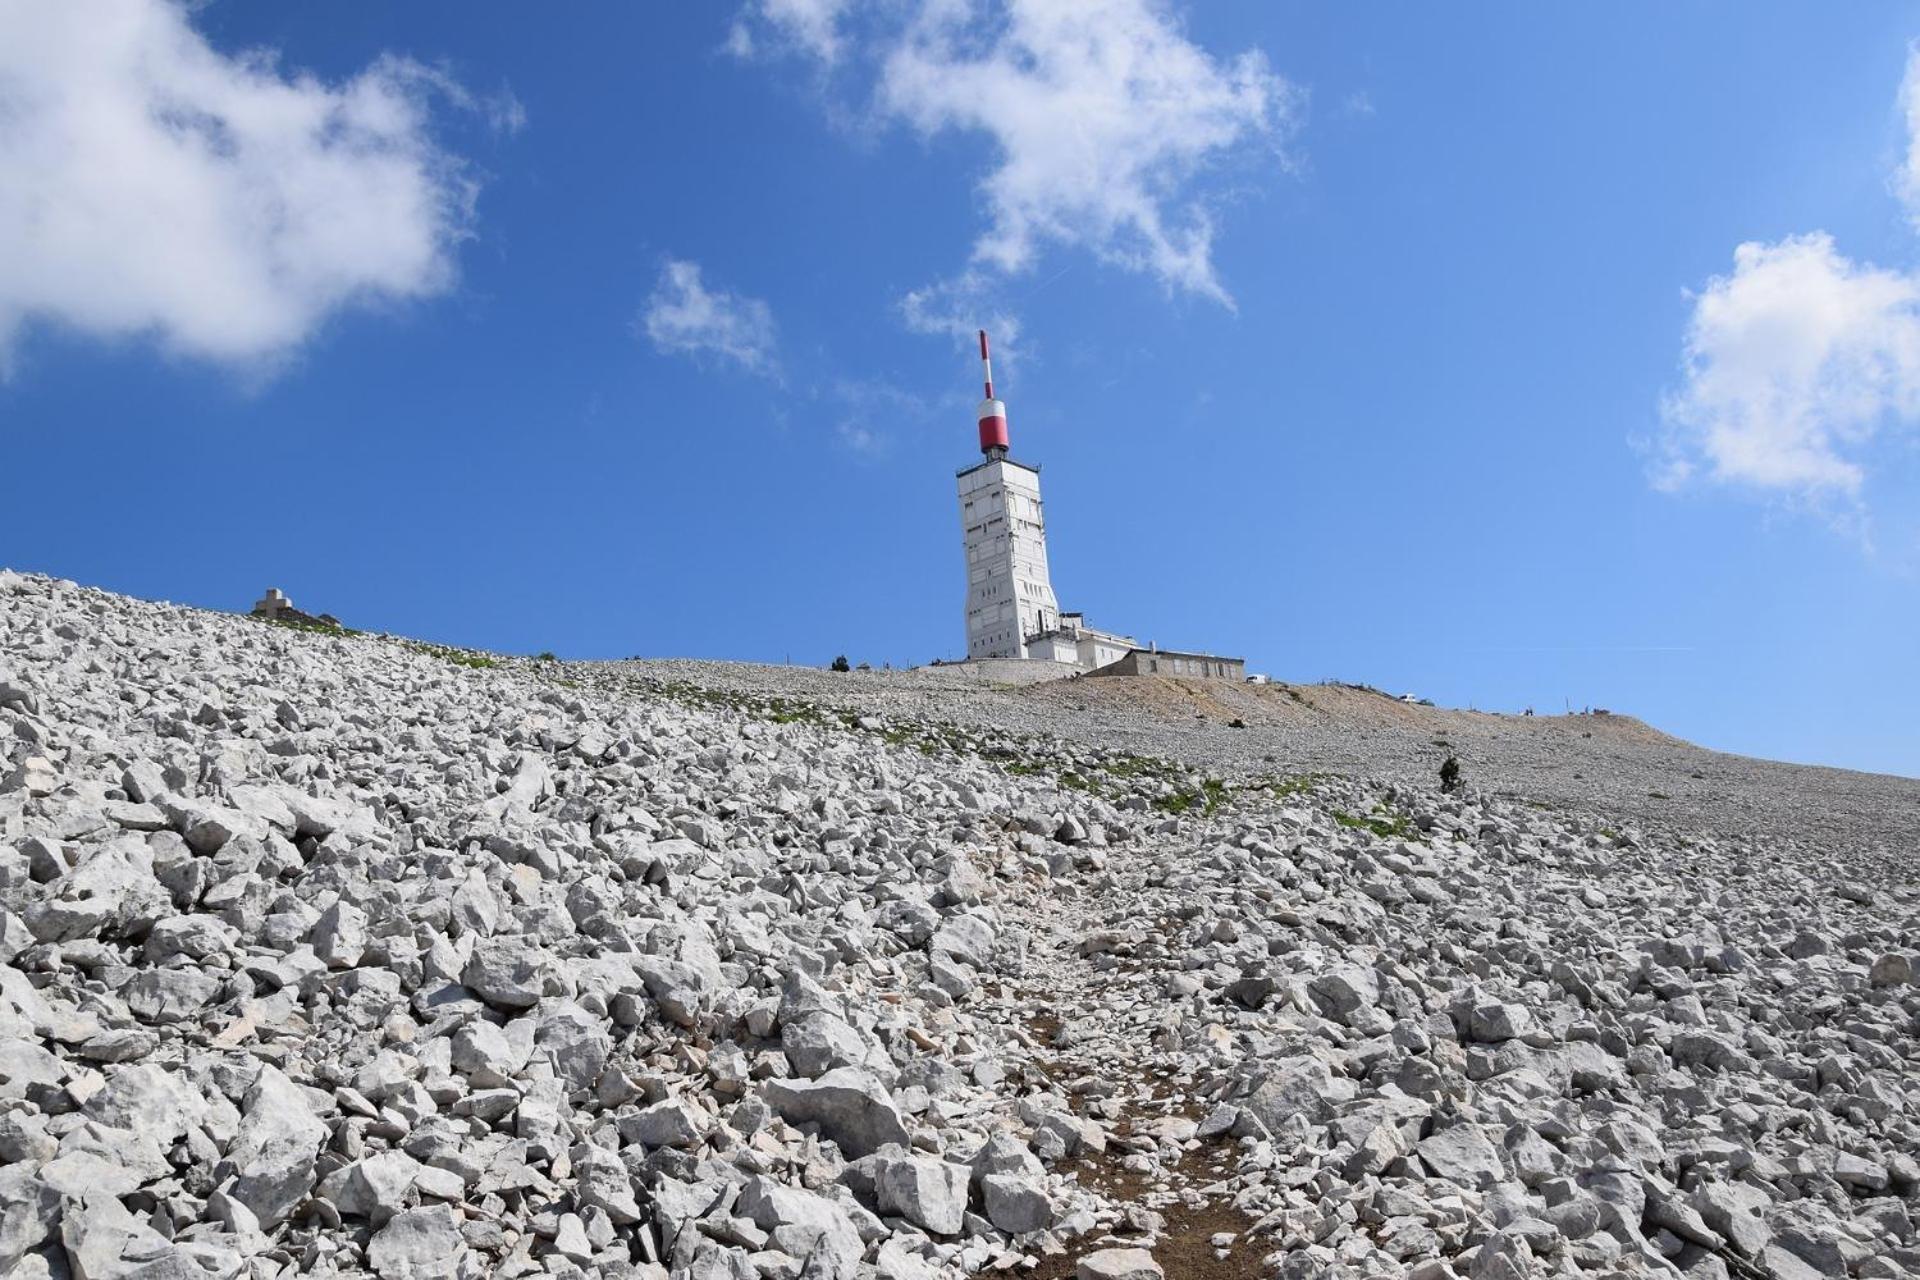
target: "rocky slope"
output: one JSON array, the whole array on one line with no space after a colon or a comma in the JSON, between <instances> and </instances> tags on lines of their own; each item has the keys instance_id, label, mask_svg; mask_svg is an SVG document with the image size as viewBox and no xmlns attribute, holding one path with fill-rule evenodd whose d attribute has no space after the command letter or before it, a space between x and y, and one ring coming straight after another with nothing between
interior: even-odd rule
<instances>
[{"instance_id":1,"label":"rocky slope","mask_svg":"<svg viewBox=\"0 0 1920 1280\"><path fill-rule=\"evenodd\" d=\"M655 689L692 686L761 696L801 696L838 708L880 715L934 718L1175 758L1225 777L1308 771L1375 777L1430 787L1445 756L1457 754L1477 786L1497 796L1574 809L1598 808L1641 824L1797 841L1874 860L1920 847L1920 780L1755 759L1702 749L1622 714L1515 715L1414 705L1353 685L1276 683L1258 687L1173 677L1012 680L1020 664L1002 662L839 674L804 668L680 660L649 660L610 664L573 664L580 679L598 681L613 673Z\"/></svg>"},{"instance_id":2,"label":"rocky slope","mask_svg":"<svg viewBox=\"0 0 1920 1280\"><path fill-rule=\"evenodd\" d=\"M100 1277L605 1275L701 1277L1411 1277L1920 1275L1913 1223L1920 1016L1910 847L1865 863L1814 834L1795 843L1636 824L1628 815L1344 777L1115 750L1056 709L1060 732L1006 732L931 707L843 711L808 692L479 656L384 638L314 634L0 573L0 1274Z\"/></svg>"}]
</instances>

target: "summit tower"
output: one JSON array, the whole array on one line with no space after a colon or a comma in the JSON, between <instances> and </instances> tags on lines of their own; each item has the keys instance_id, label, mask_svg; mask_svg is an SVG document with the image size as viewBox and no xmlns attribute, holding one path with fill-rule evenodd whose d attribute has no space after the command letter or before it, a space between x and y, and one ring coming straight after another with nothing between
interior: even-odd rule
<instances>
[{"instance_id":1,"label":"summit tower","mask_svg":"<svg viewBox=\"0 0 1920 1280\"><path fill-rule=\"evenodd\" d=\"M986 393L977 413L979 445L984 460L958 472L958 492L967 570L966 621L969 659L1030 657L1030 641L1055 631L1061 618L1049 575L1039 469L1011 459L1006 405L994 393L987 333L978 333Z\"/></svg>"}]
</instances>

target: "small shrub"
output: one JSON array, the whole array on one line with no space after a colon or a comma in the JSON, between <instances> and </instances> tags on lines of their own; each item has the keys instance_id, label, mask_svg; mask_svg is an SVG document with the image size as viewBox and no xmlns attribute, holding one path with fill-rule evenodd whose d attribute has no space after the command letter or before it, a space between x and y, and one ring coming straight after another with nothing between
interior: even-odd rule
<instances>
[{"instance_id":1,"label":"small shrub","mask_svg":"<svg viewBox=\"0 0 1920 1280\"><path fill-rule=\"evenodd\" d=\"M269 618L251 614L245 616L256 617L261 621L286 629L325 635L355 637L363 635L362 631L345 627L334 620L324 617L313 620L307 620L291 618Z\"/></svg>"},{"instance_id":2,"label":"small shrub","mask_svg":"<svg viewBox=\"0 0 1920 1280\"><path fill-rule=\"evenodd\" d=\"M1456 756L1450 753L1439 767L1439 776L1442 793L1451 794L1459 788L1461 777L1461 766Z\"/></svg>"},{"instance_id":3,"label":"small shrub","mask_svg":"<svg viewBox=\"0 0 1920 1280\"><path fill-rule=\"evenodd\" d=\"M547 663L553 663L558 661L557 656L551 651L542 651L536 657L536 661Z\"/></svg>"},{"instance_id":4,"label":"small shrub","mask_svg":"<svg viewBox=\"0 0 1920 1280\"><path fill-rule=\"evenodd\" d=\"M844 673L852 670L849 660L845 655L838 655L829 666L831 671Z\"/></svg>"},{"instance_id":5,"label":"small shrub","mask_svg":"<svg viewBox=\"0 0 1920 1280\"><path fill-rule=\"evenodd\" d=\"M1390 813L1386 816L1357 816L1337 809L1332 815L1337 824L1344 827L1366 830L1381 838L1404 838L1410 834L1410 828L1404 816Z\"/></svg>"},{"instance_id":6,"label":"small shrub","mask_svg":"<svg viewBox=\"0 0 1920 1280\"><path fill-rule=\"evenodd\" d=\"M1176 791L1171 794L1158 797L1152 801L1152 807L1160 812L1177 815L1197 810L1210 817L1226 799L1227 791L1224 782L1217 779L1205 779L1197 791Z\"/></svg>"},{"instance_id":7,"label":"small shrub","mask_svg":"<svg viewBox=\"0 0 1920 1280\"><path fill-rule=\"evenodd\" d=\"M425 655L437 658L457 666L480 670L491 669L499 666L498 662L487 654L414 640L401 640L402 644L407 648Z\"/></svg>"}]
</instances>

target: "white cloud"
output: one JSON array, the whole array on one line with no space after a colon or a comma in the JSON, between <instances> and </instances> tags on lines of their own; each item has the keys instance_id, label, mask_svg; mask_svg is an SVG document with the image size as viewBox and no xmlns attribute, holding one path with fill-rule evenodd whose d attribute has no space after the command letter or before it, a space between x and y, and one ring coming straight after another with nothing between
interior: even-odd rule
<instances>
[{"instance_id":1,"label":"white cloud","mask_svg":"<svg viewBox=\"0 0 1920 1280\"><path fill-rule=\"evenodd\" d=\"M1907 133L1907 143L1905 155L1893 178L1894 189L1905 207L1910 223L1920 231L1920 46L1910 47L1906 69L1899 95L1899 105Z\"/></svg>"},{"instance_id":2,"label":"white cloud","mask_svg":"<svg viewBox=\"0 0 1920 1280\"><path fill-rule=\"evenodd\" d=\"M874 458L886 452L889 446L887 438L863 425L844 420L836 428L836 437L841 445L850 452L865 458Z\"/></svg>"},{"instance_id":3,"label":"white cloud","mask_svg":"<svg viewBox=\"0 0 1920 1280\"><path fill-rule=\"evenodd\" d=\"M215 361L256 364L291 351L343 307L432 296L451 286L452 250L469 226L474 185L458 160L438 147L429 132L428 94L455 87L444 76L403 59L384 57L353 78L331 85L305 73L283 73L268 52L223 56L191 27L187 9L168 0L126 0L106 5L0 0L0 244L0 364L30 323L49 323L101 338L152 336L170 351Z\"/></svg>"},{"instance_id":4,"label":"white cloud","mask_svg":"<svg viewBox=\"0 0 1920 1280\"><path fill-rule=\"evenodd\" d=\"M1221 61L1187 40L1165 4L1149 0L1009 0L1004 21L986 28L976 4L933 0L885 55L877 98L881 110L929 136L948 130L983 132L994 143L995 166L981 184L991 224L974 246L974 261L1011 274L1030 267L1046 242L1084 247L1108 262L1151 273L1168 286L1232 304L1212 262L1214 220L1204 204L1188 192L1189 180L1207 164L1259 139L1276 140L1293 122L1300 96L1255 49Z\"/></svg>"},{"instance_id":5,"label":"white cloud","mask_svg":"<svg viewBox=\"0 0 1920 1280\"><path fill-rule=\"evenodd\" d=\"M834 417L836 441L847 450L868 460L889 454L899 433L932 429L953 429L955 423L965 423L973 402L965 388L946 388L941 395L932 398L884 377L839 378L810 390L810 396L821 404L820 414Z\"/></svg>"},{"instance_id":6,"label":"white cloud","mask_svg":"<svg viewBox=\"0 0 1920 1280\"><path fill-rule=\"evenodd\" d=\"M732 26L726 48L737 57L753 57L767 42L754 33L772 37L770 42L779 47L796 49L830 64L838 60L843 48L839 26L851 0L753 0Z\"/></svg>"},{"instance_id":7,"label":"white cloud","mask_svg":"<svg viewBox=\"0 0 1920 1280\"><path fill-rule=\"evenodd\" d=\"M659 350L670 353L721 357L755 373L777 375L775 327L770 307L763 301L705 287L698 263L669 258L640 316L640 327Z\"/></svg>"},{"instance_id":8,"label":"white cloud","mask_svg":"<svg viewBox=\"0 0 1920 1280\"><path fill-rule=\"evenodd\" d=\"M992 158L978 185L988 222L973 244L968 276L987 271L1010 277L1031 268L1048 245L1084 248L1108 263L1152 275L1167 287L1233 305L1213 261L1215 219L1198 178L1219 162L1254 154L1284 164L1279 146L1296 122L1303 96L1254 49L1220 59L1188 39L1167 0L756 0L749 0L728 45L743 56L761 50L763 32L782 50L808 53L827 69L872 72L872 99L861 113L870 125L902 124L928 139L946 133L979 135L990 143ZM908 296L906 314L927 305ZM952 281L929 289L950 293Z\"/></svg>"},{"instance_id":9,"label":"white cloud","mask_svg":"<svg viewBox=\"0 0 1920 1280\"><path fill-rule=\"evenodd\" d=\"M1733 273L1715 277L1696 295L1685 341L1682 387L1662 403L1666 433L1651 477L1656 486L1673 490L1695 480L1726 483L1835 511L1837 525L1864 531L1863 491L1873 477L1883 438L1920 427L1920 275L1855 261L1839 251L1829 233L1818 231L1769 243L1748 242L1735 249ZM1906 153L1889 184L1920 231L1920 46L1910 49L1898 103L1908 133Z\"/></svg>"},{"instance_id":10,"label":"white cloud","mask_svg":"<svg viewBox=\"0 0 1920 1280\"><path fill-rule=\"evenodd\" d=\"M906 293L899 302L901 317L910 332L953 337L964 345L972 344L981 328L990 332L996 356L1007 361L1018 357L1020 329L1018 318L995 301L993 284L979 273L970 270L951 280L938 282Z\"/></svg>"},{"instance_id":11,"label":"white cloud","mask_svg":"<svg viewBox=\"0 0 1920 1280\"><path fill-rule=\"evenodd\" d=\"M1911 427L1920 417L1920 283L1909 275L1849 261L1823 232L1767 243L1746 243L1736 250L1733 274L1714 278L1697 297L1686 340L1685 385L1664 404L1670 437L1656 481L1670 487L1702 474L1707 478L1810 499L1857 495L1865 478L1865 447L1886 427Z\"/></svg>"}]
</instances>

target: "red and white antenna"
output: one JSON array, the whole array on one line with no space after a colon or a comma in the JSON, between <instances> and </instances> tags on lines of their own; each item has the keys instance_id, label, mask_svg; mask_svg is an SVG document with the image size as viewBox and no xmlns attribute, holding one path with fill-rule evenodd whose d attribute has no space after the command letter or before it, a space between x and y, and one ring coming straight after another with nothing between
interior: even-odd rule
<instances>
[{"instance_id":1,"label":"red and white antenna","mask_svg":"<svg viewBox=\"0 0 1920 1280\"><path fill-rule=\"evenodd\" d=\"M994 394L988 337L983 328L979 333L980 350L983 367L985 397L978 411L979 440L982 453L991 456L1004 456L1009 447L1009 438L1006 406Z\"/></svg>"}]
</instances>

